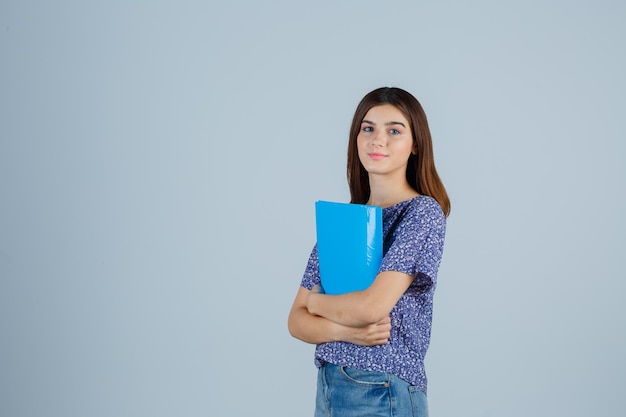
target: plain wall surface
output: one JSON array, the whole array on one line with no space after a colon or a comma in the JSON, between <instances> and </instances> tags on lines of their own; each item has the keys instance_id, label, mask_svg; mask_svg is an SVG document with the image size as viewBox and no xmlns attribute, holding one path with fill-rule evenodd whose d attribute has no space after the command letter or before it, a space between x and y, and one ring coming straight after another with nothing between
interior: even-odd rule
<instances>
[{"instance_id":1,"label":"plain wall surface","mask_svg":"<svg viewBox=\"0 0 626 417\"><path fill-rule=\"evenodd\" d=\"M0 416L7 417L312 415L315 391L314 348L290 337L285 323L314 240L314 201L348 201L345 168L347 135L352 114L362 96L378 86L399 86L419 98L430 121L438 170L451 197L452 209L435 302L432 344L426 360L431 416L624 416L622 389L626 386L624 272L626 190L626 56L626 5L617 1L452 1L240 2L56 1L0 1Z\"/></svg>"}]
</instances>

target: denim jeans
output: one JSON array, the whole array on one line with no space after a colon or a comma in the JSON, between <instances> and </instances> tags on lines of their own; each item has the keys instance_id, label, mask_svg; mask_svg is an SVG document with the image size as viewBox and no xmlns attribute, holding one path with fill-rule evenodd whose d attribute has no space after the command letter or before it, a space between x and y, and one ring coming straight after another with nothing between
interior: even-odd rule
<instances>
[{"instance_id":1,"label":"denim jeans","mask_svg":"<svg viewBox=\"0 0 626 417\"><path fill-rule=\"evenodd\" d=\"M358 370L353 368L343 367L328 363L319 369L318 373L315 417L381 417L385 416L402 417L428 417L427 397L423 392L405 381L391 374L386 373Z\"/></svg>"}]
</instances>

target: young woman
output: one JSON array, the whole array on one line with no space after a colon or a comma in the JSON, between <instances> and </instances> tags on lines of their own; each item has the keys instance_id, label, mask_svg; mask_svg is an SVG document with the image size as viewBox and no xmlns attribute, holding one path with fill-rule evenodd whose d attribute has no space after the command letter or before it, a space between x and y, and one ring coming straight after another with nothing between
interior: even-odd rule
<instances>
[{"instance_id":1,"label":"young woman","mask_svg":"<svg viewBox=\"0 0 626 417\"><path fill-rule=\"evenodd\" d=\"M447 216L450 210L450 203L445 189L435 169L430 131L424 111L417 99L402 89L384 87L368 93L357 106L349 134L347 173L352 203L381 206L383 210L383 260L374 283L365 290L339 295L321 294L317 247L313 248L299 289L289 315L288 328L293 336L308 343L316 344L315 365L319 367L315 416L395 416L428 416L426 396L427 381L423 361L429 344L432 318L432 305L438 269L442 256Z\"/></svg>"}]
</instances>

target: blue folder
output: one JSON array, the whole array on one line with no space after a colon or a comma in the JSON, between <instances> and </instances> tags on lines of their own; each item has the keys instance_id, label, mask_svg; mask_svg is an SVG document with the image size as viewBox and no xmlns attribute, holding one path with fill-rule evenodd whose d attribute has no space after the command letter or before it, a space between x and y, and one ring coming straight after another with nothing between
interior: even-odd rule
<instances>
[{"instance_id":1,"label":"blue folder","mask_svg":"<svg viewBox=\"0 0 626 417\"><path fill-rule=\"evenodd\" d=\"M376 277L382 261L382 209L376 206L320 201L315 202L317 245L322 288L326 294L339 294L356 291L363 290L369 287Z\"/></svg>"}]
</instances>

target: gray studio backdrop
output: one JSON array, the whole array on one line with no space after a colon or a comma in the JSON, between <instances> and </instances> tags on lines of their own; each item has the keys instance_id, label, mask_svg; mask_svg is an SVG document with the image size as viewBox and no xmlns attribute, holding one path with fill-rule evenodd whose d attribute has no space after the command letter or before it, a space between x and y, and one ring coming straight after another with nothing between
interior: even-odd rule
<instances>
[{"instance_id":1,"label":"gray studio backdrop","mask_svg":"<svg viewBox=\"0 0 626 417\"><path fill-rule=\"evenodd\" d=\"M431 349L427 358L430 409L433 416L624 416L622 388L626 386L624 272L626 62L624 52L626 7L619 1L317 1L213 1L0 1L0 417L80 417L312 415L315 381L311 347L289 337L285 321L314 239L314 200L348 200L344 152L350 119L360 97L374 88L388 84L405 88L420 98L431 122L438 168L453 202L437 294Z\"/></svg>"}]
</instances>

